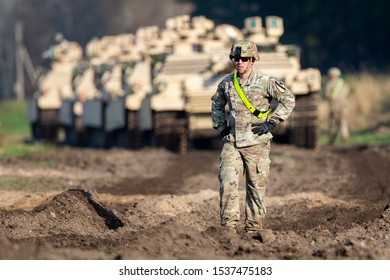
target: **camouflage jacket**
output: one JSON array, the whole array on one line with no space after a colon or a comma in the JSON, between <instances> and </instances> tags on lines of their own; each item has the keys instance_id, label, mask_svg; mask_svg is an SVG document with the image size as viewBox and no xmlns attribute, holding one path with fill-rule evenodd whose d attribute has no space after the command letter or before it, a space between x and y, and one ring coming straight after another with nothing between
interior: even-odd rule
<instances>
[{"instance_id":1,"label":"camouflage jacket","mask_svg":"<svg viewBox=\"0 0 390 280\"><path fill-rule=\"evenodd\" d=\"M216 92L212 97L212 117L213 127L220 132L229 126L231 131L226 140L235 142L237 147L244 147L254 145L268 140L272 138L272 134L268 133L260 136L251 132L251 123L261 123L273 119L278 123L287 119L291 113L295 105L295 97L285 85L271 76L262 73L254 68L249 78L240 85L247 98L253 106L262 112L266 111L270 108L271 100L277 100L277 107L267 116L260 119L252 114L245 105L236 91L233 82L233 74L226 76L219 84ZM226 118L225 107L228 103L228 118Z\"/></svg>"},{"instance_id":2,"label":"camouflage jacket","mask_svg":"<svg viewBox=\"0 0 390 280\"><path fill-rule=\"evenodd\" d=\"M342 111L348 111L348 97L350 93L350 88L346 81L340 78L340 79L331 80L326 83L325 90L325 97L328 101L330 104L330 110L335 112ZM340 86L337 84L341 83Z\"/></svg>"}]
</instances>

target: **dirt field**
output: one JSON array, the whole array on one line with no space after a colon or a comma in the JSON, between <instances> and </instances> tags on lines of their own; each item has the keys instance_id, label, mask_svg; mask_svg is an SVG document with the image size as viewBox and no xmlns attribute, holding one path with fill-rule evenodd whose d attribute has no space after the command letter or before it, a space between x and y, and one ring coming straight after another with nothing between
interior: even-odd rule
<instances>
[{"instance_id":1,"label":"dirt field","mask_svg":"<svg viewBox=\"0 0 390 280\"><path fill-rule=\"evenodd\" d=\"M61 148L49 155L32 155L22 158L0 161L0 259L301 259L390 259L390 147L326 147L317 151L300 149L273 143L271 158L272 162L269 187L267 191L267 218L263 235L264 243L248 238L242 229L237 235L219 227L219 188L217 178L219 151L195 151L183 156L160 149L145 149L140 151L120 150L98 150ZM244 189L242 185L241 194L244 199Z\"/></svg>"}]
</instances>

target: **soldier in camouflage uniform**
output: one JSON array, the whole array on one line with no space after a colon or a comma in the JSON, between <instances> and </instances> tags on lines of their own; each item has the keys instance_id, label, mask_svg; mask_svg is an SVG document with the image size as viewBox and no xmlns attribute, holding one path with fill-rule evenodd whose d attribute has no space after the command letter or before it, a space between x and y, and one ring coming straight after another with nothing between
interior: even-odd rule
<instances>
[{"instance_id":1,"label":"soldier in camouflage uniform","mask_svg":"<svg viewBox=\"0 0 390 280\"><path fill-rule=\"evenodd\" d=\"M350 91L349 85L342 78L340 69L336 67L333 67L328 70L328 80L325 87L325 97L329 104L330 113L329 128L328 132L329 136L329 143L330 145L334 144L338 134L340 134L342 140L346 143L349 139L348 119L348 98Z\"/></svg>"},{"instance_id":2,"label":"soldier in camouflage uniform","mask_svg":"<svg viewBox=\"0 0 390 280\"><path fill-rule=\"evenodd\" d=\"M267 184L270 165L270 141L272 137L271 131L274 127L288 118L295 105L294 95L287 89L283 83L271 76L260 72L252 67L259 58L257 47L252 41L242 40L232 44L230 57L237 72L237 81L248 100L257 110L255 115L250 112L239 95L234 84L234 74L227 75L219 84L216 92L212 97L212 117L213 127L218 130L224 142L220 159L220 165L218 177L220 182L220 217L221 225L229 228L236 232L240 217L239 197L238 190L240 178L245 174L246 180L245 231L254 236L259 235L262 229L266 210L264 199ZM270 113L270 103L272 99L278 100L278 106ZM226 119L225 108L226 103L229 109L228 117Z\"/></svg>"}]
</instances>

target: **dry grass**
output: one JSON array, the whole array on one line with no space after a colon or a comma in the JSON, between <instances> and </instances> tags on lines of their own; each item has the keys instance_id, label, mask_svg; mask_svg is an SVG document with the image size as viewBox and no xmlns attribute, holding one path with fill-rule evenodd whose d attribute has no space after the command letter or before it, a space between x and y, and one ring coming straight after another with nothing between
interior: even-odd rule
<instances>
[{"instance_id":1,"label":"dry grass","mask_svg":"<svg viewBox=\"0 0 390 280\"><path fill-rule=\"evenodd\" d=\"M348 77L345 79L351 84L350 109L349 122L351 125L351 129L358 130L373 127L390 125L390 77L387 75L374 75L367 73L360 74Z\"/></svg>"},{"instance_id":2,"label":"dry grass","mask_svg":"<svg viewBox=\"0 0 390 280\"><path fill-rule=\"evenodd\" d=\"M351 93L349 99L349 125L351 131L358 131L368 129L390 129L390 75L376 75L366 72L346 76L345 79L349 84L351 88ZM322 128L326 127L328 109L324 101L321 105Z\"/></svg>"}]
</instances>

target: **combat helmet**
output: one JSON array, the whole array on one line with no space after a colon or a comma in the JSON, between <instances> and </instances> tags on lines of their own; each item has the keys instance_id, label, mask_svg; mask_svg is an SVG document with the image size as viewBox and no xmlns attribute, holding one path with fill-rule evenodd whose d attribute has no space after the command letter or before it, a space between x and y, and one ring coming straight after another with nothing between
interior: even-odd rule
<instances>
[{"instance_id":1,"label":"combat helmet","mask_svg":"<svg viewBox=\"0 0 390 280\"><path fill-rule=\"evenodd\" d=\"M336 67L333 67L329 69L328 72L328 76L331 77L337 78L341 76L341 71L340 69Z\"/></svg>"},{"instance_id":2,"label":"combat helmet","mask_svg":"<svg viewBox=\"0 0 390 280\"><path fill-rule=\"evenodd\" d=\"M61 33L59 32L55 34L54 39L56 43L60 43L64 41L64 35Z\"/></svg>"},{"instance_id":3,"label":"combat helmet","mask_svg":"<svg viewBox=\"0 0 390 280\"><path fill-rule=\"evenodd\" d=\"M241 57L252 57L256 59L254 60L259 60L259 53L256 44L250 41L246 40L239 40L232 45L229 57L231 59L238 56Z\"/></svg>"}]
</instances>

